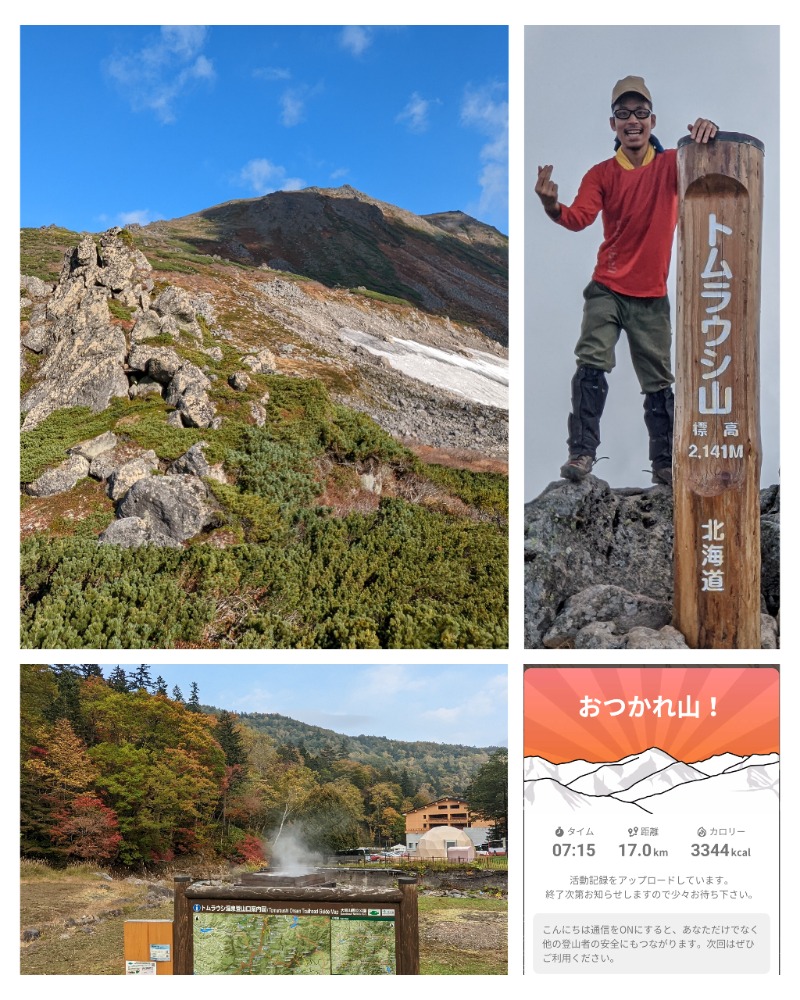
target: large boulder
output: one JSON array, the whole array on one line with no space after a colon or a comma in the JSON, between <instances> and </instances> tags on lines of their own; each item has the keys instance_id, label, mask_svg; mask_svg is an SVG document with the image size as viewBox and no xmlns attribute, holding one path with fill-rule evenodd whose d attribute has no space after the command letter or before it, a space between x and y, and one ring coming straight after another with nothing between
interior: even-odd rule
<instances>
[{"instance_id":1,"label":"large boulder","mask_svg":"<svg viewBox=\"0 0 800 1000\"><path fill-rule=\"evenodd\" d=\"M210 427L215 416L215 409L207 394L207 390L211 384L206 375L196 366L186 361L175 373L166 388L164 395L165 400L176 407L184 426L203 428Z\"/></svg>"},{"instance_id":2,"label":"large boulder","mask_svg":"<svg viewBox=\"0 0 800 1000\"><path fill-rule=\"evenodd\" d=\"M576 637L589 623L602 622L614 622L619 632L626 632L635 628L660 629L670 624L672 615L671 604L639 594L634 594L619 586L598 584L585 589L569 597L550 628L544 636L542 643L546 648L557 648L574 643Z\"/></svg>"},{"instance_id":3,"label":"large boulder","mask_svg":"<svg viewBox=\"0 0 800 1000\"><path fill-rule=\"evenodd\" d=\"M151 346L144 344L137 344L131 349L128 359L129 366L132 370L144 373L162 384L167 384L185 362L173 348Z\"/></svg>"},{"instance_id":4,"label":"large boulder","mask_svg":"<svg viewBox=\"0 0 800 1000\"><path fill-rule=\"evenodd\" d=\"M51 295L54 289L54 285L45 282L41 279L35 276L25 275L20 274L20 289L32 298L43 298Z\"/></svg>"},{"instance_id":5,"label":"large boulder","mask_svg":"<svg viewBox=\"0 0 800 1000\"><path fill-rule=\"evenodd\" d=\"M614 490L592 475L579 482L560 481L552 484L525 508L525 556L526 644L527 648L541 648L543 636L552 628L559 612L568 598L595 585L612 585L659 602L671 602L672 582L672 494L666 487L637 490Z\"/></svg>"},{"instance_id":6,"label":"large boulder","mask_svg":"<svg viewBox=\"0 0 800 1000\"><path fill-rule=\"evenodd\" d=\"M220 523L218 508L206 485L197 477L189 475L148 476L133 484L117 507L118 518L137 517L148 522L151 528L167 535L178 542L188 540L204 530Z\"/></svg>"},{"instance_id":7,"label":"large boulder","mask_svg":"<svg viewBox=\"0 0 800 1000\"><path fill-rule=\"evenodd\" d=\"M115 448L117 444L117 437L113 432L108 431L89 439L82 441L70 448L68 453L71 455L81 455L90 462L99 456Z\"/></svg>"},{"instance_id":8,"label":"large boulder","mask_svg":"<svg viewBox=\"0 0 800 1000\"><path fill-rule=\"evenodd\" d=\"M579 649L687 649L688 647L681 633L670 625L666 625L658 630L638 625L627 632L620 632L612 621L597 621L587 625L578 632L574 641L574 648Z\"/></svg>"},{"instance_id":9,"label":"large boulder","mask_svg":"<svg viewBox=\"0 0 800 1000\"><path fill-rule=\"evenodd\" d=\"M35 353L40 353L46 349L50 343L50 335L46 324L47 314L46 301L37 301L31 305L31 310L28 323L28 329L21 341L22 345Z\"/></svg>"},{"instance_id":10,"label":"large boulder","mask_svg":"<svg viewBox=\"0 0 800 1000\"><path fill-rule=\"evenodd\" d=\"M150 476L153 471L158 468L158 458L154 450L149 450L135 457L116 468L109 477L107 490L109 497L113 500L119 500L127 493L134 484L145 477Z\"/></svg>"},{"instance_id":11,"label":"large boulder","mask_svg":"<svg viewBox=\"0 0 800 1000\"><path fill-rule=\"evenodd\" d=\"M208 445L205 441L200 441L190 447L186 452L171 463L166 470L166 475L191 475L201 478L211 478L226 483L227 479L221 465L210 466L202 450Z\"/></svg>"},{"instance_id":12,"label":"large boulder","mask_svg":"<svg viewBox=\"0 0 800 1000\"><path fill-rule=\"evenodd\" d=\"M131 331L131 341L136 344L162 335L162 319L153 309L148 309L140 312L137 316Z\"/></svg>"},{"instance_id":13,"label":"large boulder","mask_svg":"<svg viewBox=\"0 0 800 1000\"><path fill-rule=\"evenodd\" d=\"M525 507L525 643L527 648L682 648L683 637L670 629L673 595L673 501L671 489L661 486L645 489L614 489L592 475L579 482L556 481ZM762 609L770 613L762 618L763 648L774 648L779 597L779 488L771 487L761 494Z\"/></svg>"},{"instance_id":14,"label":"large boulder","mask_svg":"<svg viewBox=\"0 0 800 1000\"><path fill-rule=\"evenodd\" d=\"M38 497L55 495L69 491L76 485L78 481L88 476L90 464L87 458L80 455L72 455L58 466L48 470L32 482L23 486L23 492L28 495Z\"/></svg>"},{"instance_id":15,"label":"large boulder","mask_svg":"<svg viewBox=\"0 0 800 1000\"><path fill-rule=\"evenodd\" d=\"M163 547L182 548L181 542L155 527L147 519L131 516L113 521L100 535L97 541L101 544L111 544L126 548L133 548L148 544Z\"/></svg>"}]
</instances>

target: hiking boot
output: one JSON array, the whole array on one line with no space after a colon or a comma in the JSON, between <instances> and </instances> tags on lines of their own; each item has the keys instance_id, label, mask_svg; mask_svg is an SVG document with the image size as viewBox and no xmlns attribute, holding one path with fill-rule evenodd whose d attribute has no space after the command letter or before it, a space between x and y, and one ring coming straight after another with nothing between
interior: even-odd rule
<instances>
[{"instance_id":1,"label":"hiking boot","mask_svg":"<svg viewBox=\"0 0 800 1000\"><path fill-rule=\"evenodd\" d=\"M566 463L561 467L560 472L562 478L573 481L579 481L585 478L591 471L595 463L594 457L590 455L571 455Z\"/></svg>"},{"instance_id":2,"label":"hiking boot","mask_svg":"<svg viewBox=\"0 0 800 1000\"><path fill-rule=\"evenodd\" d=\"M652 471L652 482L655 484L673 486L673 474L671 465L666 467L654 468Z\"/></svg>"}]
</instances>

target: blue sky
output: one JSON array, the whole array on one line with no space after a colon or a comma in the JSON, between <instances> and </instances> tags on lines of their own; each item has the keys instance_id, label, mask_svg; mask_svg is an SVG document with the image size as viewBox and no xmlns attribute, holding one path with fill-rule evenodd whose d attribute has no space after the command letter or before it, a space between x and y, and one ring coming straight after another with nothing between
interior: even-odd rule
<instances>
[{"instance_id":1,"label":"blue sky","mask_svg":"<svg viewBox=\"0 0 800 1000\"><path fill-rule=\"evenodd\" d=\"M54 223L75 230L97 231L112 225L179 217L232 199L262 196L274 190L348 185L419 214L460 209L507 232L507 29L503 27L216 26L208 27L81 26L24 26L21 30L21 226L32 227Z\"/></svg>"},{"instance_id":2,"label":"blue sky","mask_svg":"<svg viewBox=\"0 0 800 1000\"><path fill-rule=\"evenodd\" d=\"M198 682L200 703L239 712L272 712L349 735L374 735L409 741L424 740L473 746L507 745L507 670L505 665L442 665L412 664L354 665L148 664L153 681L160 674L168 684L169 692L177 684L188 699L192 680ZM114 665L102 665L106 675ZM136 667L124 664L127 674Z\"/></svg>"}]
</instances>

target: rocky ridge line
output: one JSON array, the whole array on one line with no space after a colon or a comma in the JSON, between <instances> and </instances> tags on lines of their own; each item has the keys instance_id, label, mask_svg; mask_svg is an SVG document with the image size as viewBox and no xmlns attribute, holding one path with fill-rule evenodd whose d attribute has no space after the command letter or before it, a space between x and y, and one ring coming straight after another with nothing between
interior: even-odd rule
<instances>
[{"instance_id":1,"label":"rocky ridge line","mask_svg":"<svg viewBox=\"0 0 800 1000\"><path fill-rule=\"evenodd\" d=\"M551 484L525 507L525 648L627 649L688 649L682 634L671 625L673 574L673 497L669 487L615 489L593 475L575 484L562 480ZM779 583L780 501L777 485L761 491L762 602L762 648L778 648Z\"/></svg>"}]
</instances>

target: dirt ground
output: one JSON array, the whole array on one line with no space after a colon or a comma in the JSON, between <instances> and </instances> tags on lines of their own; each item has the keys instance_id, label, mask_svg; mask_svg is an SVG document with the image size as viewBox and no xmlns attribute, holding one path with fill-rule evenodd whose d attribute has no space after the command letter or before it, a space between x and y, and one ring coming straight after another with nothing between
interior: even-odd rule
<instances>
[{"instance_id":1,"label":"dirt ground","mask_svg":"<svg viewBox=\"0 0 800 1000\"><path fill-rule=\"evenodd\" d=\"M492 950L504 949L507 942L507 918L505 913L467 912L445 916L421 916L420 921L420 935L421 941L462 948L469 951Z\"/></svg>"},{"instance_id":2,"label":"dirt ground","mask_svg":"<svg viewBox=\"0 0 800 1000\"><path fill-rule=\"evenodd\" d=\"M24 975L60 974L111 975L124 974L123 927L127 919L172 919L171 880L114 876L88 866L76 866L65 871L53 871L39 865L24 867L21 880L21 935L20 972ZM419 900L421 974L505 974L507 966L507 916L505 900L435 897L422 893Z\"/></svg>"}]
</instances>

